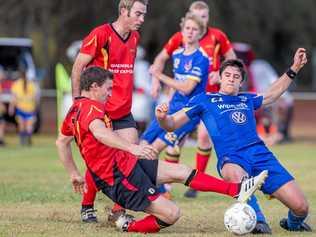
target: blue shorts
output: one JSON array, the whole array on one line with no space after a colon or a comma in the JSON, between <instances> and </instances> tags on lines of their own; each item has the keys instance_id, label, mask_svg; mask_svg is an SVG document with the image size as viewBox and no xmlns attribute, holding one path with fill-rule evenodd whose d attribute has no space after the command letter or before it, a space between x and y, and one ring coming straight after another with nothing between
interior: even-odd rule
<instances>
[{"instance_id":1,"label":"blue shorts","mask_svg":"<svg viewBox=\"0 0 316 237\"><path fill-rule=\"evenodd\" d=\"M276 191L282 186L292 180L294 180L293 176L289 173L263 143L259 143L240 150L233 154L229 154L222 157L218 159L217 167L219 174L223 166L227 163L231 163L236 164L240 166L247 172L249 176L255 176L259 174L262 170L268 170L268 177L265 182L261 189L263 193L270 195Z\"/></svg>"},{"instance_id":2,"label":"blue shorts","mask_svg":"<svg viewBox=\"0 0 316 237\"><path fill-rule=\"evenodd\" d=\"M199 124L200 120L199 118L193 119L188 122L181 127L172 132L167 132L163 129L160 126L158 122L155 118L149 125L141 137L141 140L144 140L151 144L158 138L160 138L166 144L170 146L174 146L178 144L188 134L193 131L197 126ZM180 110L186 105L187 101L177 100L171 100L169 103L169 110L168 114L173 114Z\"/></svg>"},{"instance_id":3,"label":"blue shorts","mask_svg":"<svg viewBox=\"0 0 316 237\"><path fill-rule=\"evenodd\" d=\"M30 120L35 118L36 114L35 112L26 112L21 110L17 108L16 109L16 117L20 118L25 121Z\"/></svg>"}]
</instances>

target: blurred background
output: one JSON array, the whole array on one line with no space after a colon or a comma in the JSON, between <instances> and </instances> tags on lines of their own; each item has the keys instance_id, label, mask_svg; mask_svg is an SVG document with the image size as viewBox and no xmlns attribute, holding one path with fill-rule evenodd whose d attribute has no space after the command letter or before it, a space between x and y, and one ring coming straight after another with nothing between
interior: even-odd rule
<instances>
[{"instance_id":1,"label":"blurred background","mask_svg":"<svg viewBox=\"0 0 316 237\"><path fill-rule=\"evenodd\" d=\"M40 97L38 105L38 121L35 130L44 133L55 133L57 125L56 121L57 115L56 105L64 102L56 100L60 96L56 91L56 76L64 75L65 77L70 74L73 61L69 55L69 48L75 42L82 39L96 26L106 22L114 21L117 16L118 0L44 0L0 0L0 63L5 69L7 79L12 81L16 78L14 74L22 57L28 66L28 77L36 82L40 90ZM278 75L282 74L291 63L292 56L297 47L304 47L308 50L309 62L290 89L294 102L293 133L298 137L316 137L316 130L314 122L316 118L316 113L314 109L316 105L316 23L316 0L286 0L267 0L263 2L259 0L206 0L210 7L211 11L210 25L222 29L232 42L244 42L250 48L255 58L267 60ZM186 0L157 1L150 1L145 22L141 30L141 45L146 53L143 59L150 65L156 55L172 34L179 30L180 19L184 15L192 1ZM8 95L4 94L10 87L10 83L3 82L1 100L8 103ZM70 91L69 84L61 82L64 92ZM57 69L58 62L63 67ZM10 124L6 129L10 131Z\"/></svg>"}]
</instances>

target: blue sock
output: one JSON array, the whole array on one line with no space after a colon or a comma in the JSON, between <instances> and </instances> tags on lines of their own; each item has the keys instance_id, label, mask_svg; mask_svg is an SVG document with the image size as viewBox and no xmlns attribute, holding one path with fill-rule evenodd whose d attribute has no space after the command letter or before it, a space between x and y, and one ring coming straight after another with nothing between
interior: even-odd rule
<instances>
[{"instance_id":1,"label":"blue sock","mask_svg":"<svg viewBox=\"0 0 316 237\"><path fill-rule=\"evenodd\" d=\"M294 214L290 209L288 213L288 218L287 222L289 229L290 230L294 231L299 230L301 225L304 221L307 216L307 215L302 216L298 216Z\"/></svg>"},{"instance_id":2,"label":"blue sock","mask_svg":"<svg viewBox=\"0 0 316 237\"><path fill-rule=\"evenodd\" d=\"M266 224L266 220L264 215L263 214L257 201L257 199L253 194L250 199L247 203L249 205L255 210L257 217L257 222L265 222Z\"/></svg>"}]
</instances>

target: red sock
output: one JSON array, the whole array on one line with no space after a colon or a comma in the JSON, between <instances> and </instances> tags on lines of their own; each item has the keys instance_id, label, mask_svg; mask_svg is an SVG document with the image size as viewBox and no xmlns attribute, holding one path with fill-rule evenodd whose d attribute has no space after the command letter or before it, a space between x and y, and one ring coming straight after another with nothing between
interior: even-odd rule
<instances>
[{"instance_id":1,"label":"red sock","mask_svg":"<svg viewBox=\"0 0 316 237\"><path fill-rule=\"evenodd\" d=\"M92 177L91 173L87 170L86 171L85 176L85 180L87 188L87 191L83 193L82 202L80 203L84 206L93 206L94 204L95 199L97 191L98 191Z\"/></svg>"},{"instance_id":2,"label":"red sock","mask_svg":"<svg viewBox=\"0 0 316 237\"><path fill-rule=\"evenodd\" d=\"M178 164L176 163L179 163L180 154L171 154L167 152L165 154L165 158L164 158L166 162Z\"/></svg>"},{"instance_id":3,"label":"red sock","mask_svg":"<svg viewBox=\"0 0 316 237\"><path fill-rule=\"evenodd\" d=\"M125 209L123 207L116 203L114 203L114 205L111 210L113 212L124 211Z\"/></svg>"},{"instance_id":4,"label":"red sock","mask_svg":"<svg viewBox=\"0 0 316 237\"><path fill-rule=\"evenodd\" d=\"M240 188L239 187L239 183L230 183L225 181L221 179L219 179L213 176L208 175L204 173L196 171L195 176L186 182L189 182L188 186L198 191L208 191L215 192L227 195L234 197L235 196L239 193Z\"/></svg>"},{"instance_id":5,"label":"red sock","mask_svg":"<svg viewBox=\"0 0 316 237\"><path fill-rule=\"evenodd\" d=\"M209 159L211 154L212 148L208 149L204 149L198 148L197 152L196 153L196 169L201 172L205 172Z\"/></svg>"},{"instance_id":6,"label":"red sock","mask_svg":"<svg viewBox=\"0 0 316 237\"><path fill-rule=\"evenodd\" d=\"M154 233L159 232L161 228L157 222L156 216L150 215L142 219L137 221L132 222L128 227L128 232L132 232L149 233Z\"/></svg>"}]
</instances>

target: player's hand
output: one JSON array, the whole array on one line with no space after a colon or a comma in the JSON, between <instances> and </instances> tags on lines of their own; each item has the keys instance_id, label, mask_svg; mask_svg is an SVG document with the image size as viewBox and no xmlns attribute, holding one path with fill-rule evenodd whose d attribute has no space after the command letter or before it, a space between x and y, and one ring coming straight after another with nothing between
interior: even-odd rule
<instances>
[{"instance_id":1,"label":"player's hand","mask_svg":"<svg viewBox=\"0 0 316 237\"><path fill-rule=\"evenodd\" d=\"M164 120L166 117L168 113L169 109L169 108L168 104L164 103L159 105L158 105L155 110L155 115L158 120Z\"/></svg>"},{"instance_id":2,"label":"player's hand","mask_svg":"<svg viewBox=\"0 0 316 237\"><path fill-rule=\"evenodd\" d=\"M72 175L71 177L71 181L73 188L74 192L83 194L87 190L84 178L81 176L77 174L76 175Z\"/></svg>"},{"instance_id":3,"label":"player's hand","mask_svg":"<svg viewBox=\"0 0 316 237\"><path fill-rule=\"evenodd\" d=\"M302 48L298 48L294 56L293 62L293 66L292 64L291 68L295 73L299 72L301 68L303 68L305 64L306 64L308 60L307 61L306 49Z\"/></svg>"},{"instance_id":4,"label":"player's hand","mask_svg":"<svg viewBox=\"0 0 316 237\"><path fill-rule=\"evenodd\" d=\"M209 81L208 79L209 85L214 85L219 83L220 76L219 75L219 71L214 71L210 73L209 76Z\"/></svg>"},{"instance_id":5,"label":"player's hand","mask_svg":"<svg viewBox=\"0 0 316 237\"><path fill-rule=\"evenodd\" d=\"M139 145L133 144L130 150L131 150L130 152L134 155L140 158L141 159L147 159L152 160L157 159L158 155L158 152L153 146L144 144Z\"/></svg>"}]
</instances>

